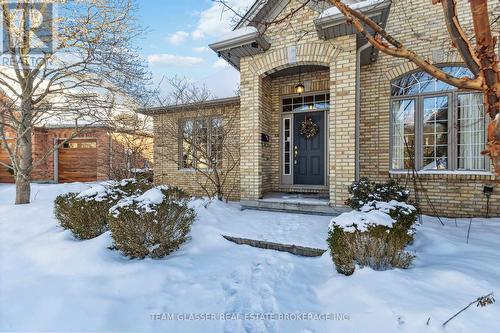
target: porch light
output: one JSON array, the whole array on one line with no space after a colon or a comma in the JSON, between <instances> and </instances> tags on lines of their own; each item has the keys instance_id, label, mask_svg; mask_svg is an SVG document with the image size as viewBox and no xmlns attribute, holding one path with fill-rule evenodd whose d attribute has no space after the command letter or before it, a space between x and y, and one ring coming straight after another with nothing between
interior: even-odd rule
<instances>
[{"instance_id":1,"label":"porch light","mask_svg":"<svg viewBox=\"0 0 500 333\"><path fill-rule=\"evenodd\" d=\"M295 86L295 93L300 94L304 93L305 91L305 86L301 83L300 83Z\"/></svg>"}]
</instances>

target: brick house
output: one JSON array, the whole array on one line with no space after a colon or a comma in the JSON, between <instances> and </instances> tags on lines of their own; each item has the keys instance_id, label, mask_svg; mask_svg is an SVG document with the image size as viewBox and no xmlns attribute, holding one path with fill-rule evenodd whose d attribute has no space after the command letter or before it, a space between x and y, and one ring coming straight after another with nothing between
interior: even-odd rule
<instances>
[{"instance_id":1,"label":"brick house","mask_svg":"<svg viewBox=\"0 0 500 333\"><path fill-rule=\"evenodd\" d=\"M132 167L143 168L151 165L152 153L147 149L141 149L141 155L130 158L131 153L127 151L130 145L124 143L124 137L130 135L121 131L112 130L105 126L89 126L82 130L75 136L74 131L74 126L54 125L48 124L42 127L36 127L33 132L33 162L37 165L32 174L32 180L36 182L51 183L88 182L111 179L120 177L119 173L124 169ZM0 165L0 183L14 183L12 172ZM12 164L6 151L0 147L0 161L8 165ZM140 141L142 145L152 145L152 139L148 136ZM6 133L8 141L14 140L14 133ZM52 149L57 145L68 139L72 138L57 149ZM132 162L132 166L128 165Z\"/></svg>"},{"instance_id":2,"label":"brick house","mask_svg":"<svg viewBox=\"0 0 500 333\"><path fill-rule=\"evenodd\" d=\"M500 215L500 178L491 172L490 161L480 154L486 141L482 95L472 92L460 91L423 73L408 61L381 54L356 33L335 8L319 7L313 1L291 18L264 30L262 23L278 18L301 5L300 1L258 0L230 33L209 46L241 73L240 96L210 101L195 105L154 108L142 111L154 117L155 147L154 181L184 187L194 194L203 194L195 181L190 166L165 157L185 158L187 149L183 139L186 129L196 125L193 109L223 118L228 111L237 108L240 146L240 166L234 172L234 198L244 205L256 205L274 193L318 193L328 198L329 208L341 210L348 195L348 187L356 179L367 177L375 181L384 181L392 177L412 188L414 164L418 177L423 213L451 216L484 216L487 203L483 190L485 186L494 186L488 210L491 214ZM440 6L432 6L430 0L404 1L375 0L353 1L348 2L381 24L404 44L450 73L461 76L470 75L458 53L451 47ZM466 30L471 27L468 1L458 0L459 17ZM178 138L170 138L164 134L166 124L173 119L179 123ZM490 9L499 12L498 1L491 0Z\"/></svg>"}]
</instances>

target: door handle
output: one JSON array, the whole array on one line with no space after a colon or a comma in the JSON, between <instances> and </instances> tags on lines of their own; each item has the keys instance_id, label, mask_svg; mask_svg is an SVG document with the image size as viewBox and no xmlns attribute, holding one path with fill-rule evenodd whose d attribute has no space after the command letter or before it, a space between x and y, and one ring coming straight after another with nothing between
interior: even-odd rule
<instances>
[{"instance_id":1,"label":"door handle","mask_svg":"<svg viewBox=\"0 0 500 333\"><path fill-rule=\"evenodd\" d=\"M296 159L298 155L298 148L295 144L294 149L294 164L297 164L297 160Z\"/></svg>"}]
</instances>

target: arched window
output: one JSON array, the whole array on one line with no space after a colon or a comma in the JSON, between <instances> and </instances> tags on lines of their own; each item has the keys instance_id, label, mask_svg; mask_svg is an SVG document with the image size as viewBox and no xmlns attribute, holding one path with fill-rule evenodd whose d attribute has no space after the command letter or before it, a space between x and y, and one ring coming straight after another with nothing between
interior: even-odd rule
<instances>
[{"instance_id":1,"label":"arched window","mask_svg":"<svg viewBox=\"0 0 500 333\"><path fill-rule=\"evenodd\" d=\"M482 94L460 90L434 78L423 71L417 71L401 77L391 82L391 169L395 170L410 169L414 167L418 170L485 170L487 166L485 157L480 154L486 144L486 124L487 120L484 111L483 98ZM456 66L442 67L442 70L456 77L473 77L471 72L467 68Z\"/></svg>"}]
</instances>

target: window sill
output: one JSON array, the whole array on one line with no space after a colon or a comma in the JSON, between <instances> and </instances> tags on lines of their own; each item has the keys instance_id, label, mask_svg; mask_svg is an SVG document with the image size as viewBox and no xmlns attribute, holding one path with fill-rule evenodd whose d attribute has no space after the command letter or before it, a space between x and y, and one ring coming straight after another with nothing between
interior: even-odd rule
<instances>
[{"instance_id":1,"label":"window sill","mask_svg":"<svg viewBox=\"0 0 500 333\"><path fill-rule=\"evenodd\" d=\"M184 168L182 169L178 169L179 172L184 173L192 173L203 172L212 173L215 171L212 169L200 169L198 170L194 169L190 169ZM217 170L223 171L223 169L219 169Z\"/></svg>"},{"instance_id":2,"label":"window sill","mask_svg":"<svg viewBox=\"0 0 500 333\"><path fill-rule=\"evenodd\" d=\"M195 173L196 171L195 169L181 168L183 169L178 169L179 172L186 173Z\"/></svg>"},{"instance_id":3,"label":"window sill","mask_svg":"<svg viewBox=\"0 0 500 333\"><path fill-rule=\"evenodd\" d=\"M425 174L436 175L440 175L438 174L447 175L478 175L489 176L493 176L495 175L491 172L487 171L483 171L477 170L478 171L470 170L420 170L416 172L418 173L417 174L427 175ZM412 173L412 170L390 170L389 173L392 174L405 174Z\"/></svg>"},{"instance_id":4,"label":"window sill","mask_svg":"<svg viewBox=\"0 0 500 333\"><path fill-rule=\"evenodd\" d=\"M416 172L418 176L421 176L422 178L441 179L454 179L477 180L499 180L500 176L496 176L494 173L488 171L460 170L454 170L456 171L448 170L444 170L440 171L436 170L421 170ZM401 177L412 174L412 170L390 170L389 175L396 177Z\"/></svg>"}]
</instances>

